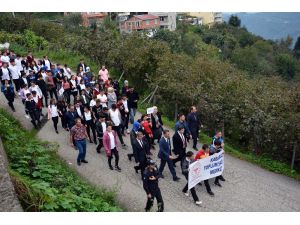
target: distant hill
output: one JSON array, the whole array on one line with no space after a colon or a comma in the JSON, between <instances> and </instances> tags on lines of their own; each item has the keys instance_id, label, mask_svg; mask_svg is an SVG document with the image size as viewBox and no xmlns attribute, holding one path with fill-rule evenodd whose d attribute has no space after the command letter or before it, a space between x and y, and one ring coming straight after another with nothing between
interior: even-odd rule
<instances>
[{"instance_id":1,"label":"distant hill","mask_svg":"<svg viewBox=\"0 0 300 225\"><path fill-rule=\"evenodd\" d=\"M293 39L293 46L299 35L300 37L300 13L279 13L271 12L269 13L234 13L236 15L241 19L242 25L246 27L249 31L266 39L279 40L277 39L286 38L289 34ZM233 13L227 13L223 13L224 21L228 22L229 18Z\"/></svg>"}]
</instances>

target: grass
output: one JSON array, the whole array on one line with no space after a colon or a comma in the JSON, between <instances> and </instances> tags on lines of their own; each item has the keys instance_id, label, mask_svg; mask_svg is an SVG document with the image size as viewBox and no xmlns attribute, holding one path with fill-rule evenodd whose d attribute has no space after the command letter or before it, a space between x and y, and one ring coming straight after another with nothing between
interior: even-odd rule
<instances>
[{"instance_id":1,"label":"grass","mask_svg":"<svg viewBox=\"0 0 300 225\"><path fill-rule=\"evenodd\" d=\"M232 146L230 143L226 142L225 146L225 150L227 154L231 154L230 155L245 161L252 163L270 171L290 177L300 181L300 173L294 170L291 170L289 165L283 162L280 162L272 159L270 156L266 155L257 155L251 152ZM203 132L200 132L200 134L199 138L201 143L211 144L212 138ZM175 121L170 119L166 116L162 116L162 120L165 126L174 129L175 125ZM144 104L140 104L138 110L141 112L146 112L146 108L151 106Z\"/></svg>"},{"instance_id":2,"label":"grass","mask_svg":"<svg viewBox=\"0 0 300 225\"><path fill-rule=\"evenodd\" d=\"M53 143L41 141L37 139L34 132L29 132L23 129L19 122L10 115L4 109L0 109L0 134L9 162L9 171L19 199L23 207L24 211L100 211L110 212L123 210L115 203L115 193L104 189L100 189L90 184L82 178L62 160L58 157L57 153L58 145Z\"/></svg>"}]
</instances>

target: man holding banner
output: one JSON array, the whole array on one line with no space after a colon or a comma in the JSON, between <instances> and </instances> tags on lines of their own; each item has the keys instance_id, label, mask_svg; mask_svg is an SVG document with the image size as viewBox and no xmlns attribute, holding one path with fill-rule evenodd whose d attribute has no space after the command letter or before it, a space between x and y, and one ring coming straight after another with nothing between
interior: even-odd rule
<instances>
[{"instance_id":1,"label":"man holding banner","mask_svg":"<svg viewBox=\"0 0 300 225\"><path fill-rule=\"evenodd\" d=\"M220 186L218 181L224 169L224 152L222 148L217 148L219 149L214 149L215 151L214 152L210 152L210 156L199 160L189 165L189 177L188 188L189 190L199 183L200 182L211 178L216 177L215 184L219 186Z\"/></svg>"},{"instance_id":2,"label":"man holding banner","mask_svg":"<svg viewBox=\"0 0 300 225\"><path fill-rule=\"evenodd\" d=\"M189 196L188 190L189 176L188 178L189 172L189 168L190 164L192 164L195 160L194 161L194 156L193 152L189 151L186 153L186 157L183 159L182 164L182 173L185 177L187 181L187 183L183 189L183 193L187 196ZM193 186L190 190L194 201L196 205L201 205L202 203L202 201L200 201L197 195L194 187Z\"/></svg>"}]
</instances>

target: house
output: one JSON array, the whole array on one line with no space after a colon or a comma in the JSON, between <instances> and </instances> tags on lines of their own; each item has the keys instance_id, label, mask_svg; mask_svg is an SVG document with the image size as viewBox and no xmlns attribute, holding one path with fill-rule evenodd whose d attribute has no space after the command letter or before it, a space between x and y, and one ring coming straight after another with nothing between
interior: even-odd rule
<instances>
[{"instance_id":1,"label":"house","mask_svg":"<svg viewBox=\"0 0 300 225\"><path fill-rule=\"evenodd\" d=\"M166 29L170 31L172 31L176 30L176 19L177 13L175 12L151 12L150 14L154 15L159 16L160 22L160 28L162 29Z\"/></svg>"},{"instance_id":2,"label":"house","mask_svg":"<svg viewBox=\"0 0 300 225\"><path fill-rule=\"evenodd\" d=\"M197 18L200 22L201 20L201 24L210 26L216 24L221 23L223 22L222 13L220 12L189 12L188 11L187 16L193 18Z\"/></svg>"},{"instance_id":3,"label":"house","mask_svg":"<svg viewBox=\"0 0 300 225\"><path fill-rule=\"evenodd\" d=\"M133 31L143 31L152 32L157 29L160 28L160 21L159 16L154 15L150 14L144 14L142 15L134 15L130 18L129 19L124 21L120 21L119 24L120 32L123 33L130 33Z\"/></svg>"},{"instance_id":4,"label":"house","mask_svg":"<svg viewBox=\"0 0 300 225\"><path fill-rule=\"evenodd\" d=\"M91 22L96 22L96 24L101 24L107 14L106 12L81 12L82 18L83 20L82 25L87 27L91 25L93 23ZM66 12L65 11L64 16L67 16L71 14L70 12Z\"/></svg>"}]
</instances>

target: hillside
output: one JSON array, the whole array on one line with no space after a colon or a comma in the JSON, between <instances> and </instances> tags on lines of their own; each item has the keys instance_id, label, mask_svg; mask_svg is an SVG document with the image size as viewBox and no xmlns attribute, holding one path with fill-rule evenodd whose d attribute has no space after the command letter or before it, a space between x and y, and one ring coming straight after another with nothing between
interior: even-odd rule
<instances>
[{"instance_id":1,"label":"hillside","mask_svg":"<svg viewBox=\"0 0 300 225\"><path fill-rule=\"evenodd\" d=\"M270 13L235 13L241 19L242 25L246 27L249 31L266 39L277 40L282 38L286 38L289 34L293 39L293 46L298 36L300 36L300 13ZM224 13L223 15L224 21L228 22L229 16L230 18L231 13Z\"/></svg>"}]
</instances>

